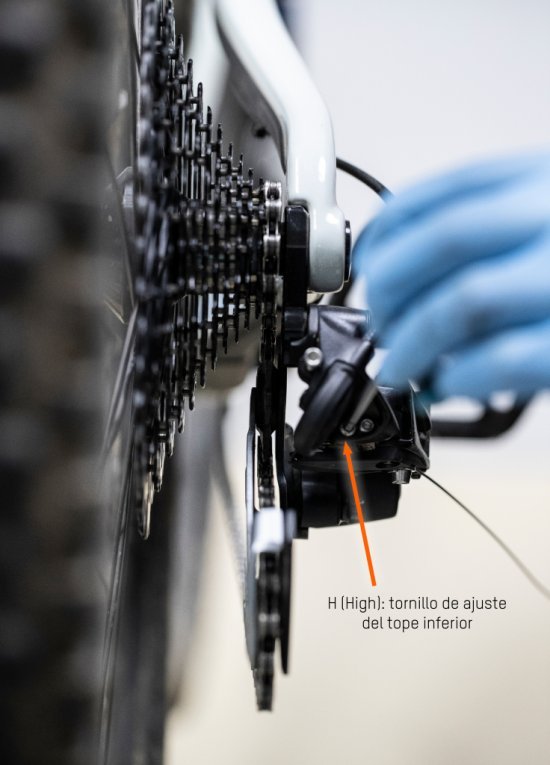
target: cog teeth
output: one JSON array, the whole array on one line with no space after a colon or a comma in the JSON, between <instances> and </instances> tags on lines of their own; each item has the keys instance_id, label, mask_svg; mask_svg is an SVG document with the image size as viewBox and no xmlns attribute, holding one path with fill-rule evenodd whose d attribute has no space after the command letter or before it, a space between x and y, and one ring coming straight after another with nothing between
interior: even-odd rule
<instances>
[{"instance_id":1,"label":"cog teeth","mask_svg":"<svg viewBox=\"0 0 550 765\"><path fill-rule=\"evenodd\" d=\"M195 96L193 60L185 61L183 37L175 34L174 3L161 0L145 0L143 9L138 136L139 153L135 181L136 250L141 260L135 291L138 298L138 326L135 377L136 399L142 402L136 414L135 465L143 487L151 455L157 467L156 489L160 484L167 433L170 433L168 453L172 451L175 429L181 430L185 399L192 410L196 383L205 385L207 364L215 368L220 344L227 353L230 327L234 329L235 340L239 339L241 313L247 329L253 308L257 317L264 302L273 303L273 297L265 295L262 273L265 264L264 235L268 233L266 199L262 185L255 191L252 169L244 176L244 159L242 154L234 166L234 146L230 143L224 155L222 126L213 127L213 112L208 105L204 116L202 83L197 84ZM153 492L147 482L147 495Z\"/></svg>"}]
</instances>

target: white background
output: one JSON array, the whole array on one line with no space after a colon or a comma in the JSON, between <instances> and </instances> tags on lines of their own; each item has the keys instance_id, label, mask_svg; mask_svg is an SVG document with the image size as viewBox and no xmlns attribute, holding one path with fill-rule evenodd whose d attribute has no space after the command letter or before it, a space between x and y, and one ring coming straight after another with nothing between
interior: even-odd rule
<instances>
[{"instance_id":1,"label":"white background","mask_svg":"<svg viewBox=\"0 0 550 765\"><path fill-rule=\"evenodd\" d=\"M327 596L344 593L368 596L370 586L358 527L317 531L295 545L291 675L277 680L274 713L257 714L245 651L238 583L220 510L213 517L195 643L181 698L169 724L169 762L173 764L315 765L372 763L376 765L505 765L549 763L550 754L550 604L534 591L509 560L471 520L432 486L421 481L405 488L397 519L368 525L381 596L500 597L508 599L508 611L477 615L471 632L399 634L363 632L360 615L328 613ZM424 176L478 157L548 146L550 115L550 6L542 0L412 0L356 1L300 0L301 36L309 66L333 116L338 153L371 172L394 190ZM432 474L473 507L550 586L549 399L541 397L517 428L498 442L432 443ZM234 394L226 438L236 487L242 486L248 390ZM341 180L338 200L357 232L379 204L355 181Z\"/></svg>"}]
</instances>

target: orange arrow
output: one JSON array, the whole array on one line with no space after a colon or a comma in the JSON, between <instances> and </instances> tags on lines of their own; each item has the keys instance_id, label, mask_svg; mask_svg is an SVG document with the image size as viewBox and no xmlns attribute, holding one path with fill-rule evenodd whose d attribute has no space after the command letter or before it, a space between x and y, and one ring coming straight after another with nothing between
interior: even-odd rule
<instances>
[{"instance_id":1,"label":"orange arrow","mask_svg":"<svg viewBox=\"0 0 550 765\"><path fill-rule=\"evenodd\" d=\"M372 586L376 586L377 584L369 545L366 531L366 527L362 511L354 470L351 457L352 451L347 442L344 443L343 453L346 457L350 478L357 514L359 520L364 547Z\"/></svg>"}]
</instances>

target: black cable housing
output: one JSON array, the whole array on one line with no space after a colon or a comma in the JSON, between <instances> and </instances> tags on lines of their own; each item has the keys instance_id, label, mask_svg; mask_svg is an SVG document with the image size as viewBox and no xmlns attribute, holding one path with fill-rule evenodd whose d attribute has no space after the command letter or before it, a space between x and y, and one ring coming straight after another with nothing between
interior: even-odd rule
<instances>
[{"instance_id":1,"label":"black cable housing","mask_svg":"<svg viewBox=\"0 0 550 765\"><path fill-rule=\"evenodd\" d=\"M350 175L367 186L377 194L383 198L393 196L392 192L381 182L372 175L350 163L338 157L336 160L336 165L338 169Z\"/></svg>"}]
</instances>

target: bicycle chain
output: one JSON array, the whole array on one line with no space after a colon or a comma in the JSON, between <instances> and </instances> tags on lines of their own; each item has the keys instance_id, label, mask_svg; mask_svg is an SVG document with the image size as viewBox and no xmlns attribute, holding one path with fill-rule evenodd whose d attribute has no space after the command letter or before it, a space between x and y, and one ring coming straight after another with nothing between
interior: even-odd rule
<instances>
[{"instance_id":1,"label":"bicycle chain","mask_svg":"<svg viewBox=\"0 0 550 765\"><path fill-rule=\"evenodd\" d=\"M263 414L263 420L259 425L259 434L257 466L257 478L259 513L264 509L275 507L275 481L272 439L272 412L275 393L274 387L277 318L275 300L281 241L279 226L282 210L279 184L272 184L266 191L267 202L268 232L264 239L264 250L266 254L266 267L264 277L266 293L271 297L266 302L262 320L262 339L257 392ZM281 636L281 553L261 552L258 556L258 574L256 582L256 649L254 669L254 679L258 709L270 710L272 706L275 649L277 641Z\"/></svg>"},{"instance_id":2,"label":"bicycle chain","mask_svg":"<svg viewBox=\"0 0 550 765\"><path fill-rule=\"evenodd\" d=\"M255 185L252 169L245 174L242 154L235 162L231 143L224 153L222 127L214 128L211 108L204 117L202 83L194 89L192 60L185 61L182 37L175 34L174 6L172 0L149 0L144 3L140 67L140 110L138 126L138 156L134 187L138 271L135 288L138 304L135 349L135 386L134 485L139 527L142 535L148 537L153 494L161 488L165 456L173 452L175 433L183 430L185 401L192 410L197 382L204 387L208 361L214 370L220 349L227 352L231 331L236 342L242 325L248 329L251 315L274 316L276 271L271 264L276 259L269 232L275 221L268 221L270 198L277 184L259 182ZM274 343L274 321L263 319L262 346L265 354L274 355L266 347Z\"/></svg>"}]
</instances>

